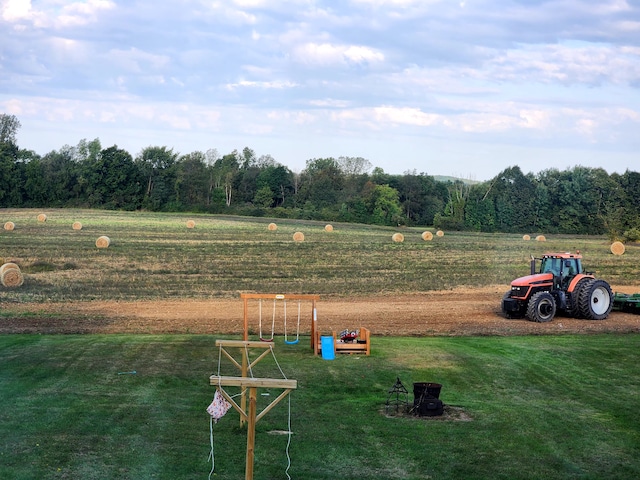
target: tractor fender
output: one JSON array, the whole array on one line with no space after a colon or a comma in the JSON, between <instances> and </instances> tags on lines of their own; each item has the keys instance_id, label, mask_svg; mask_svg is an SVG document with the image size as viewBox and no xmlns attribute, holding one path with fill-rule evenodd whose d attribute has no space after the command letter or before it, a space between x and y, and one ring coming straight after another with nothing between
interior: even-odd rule
<instances>
[{"instance_id":1,"label":"tractor fender","mask_svg":"<svg viewBox=\"0 0 640 480\"><path fill-rule=\"evenodd\" d=\"M572 293L574 290L579 281L585 278L589 278L593 279L595 277L591 274L577 274L571 281L567 289L567 292Z\"/></svg>"}]
</instances>

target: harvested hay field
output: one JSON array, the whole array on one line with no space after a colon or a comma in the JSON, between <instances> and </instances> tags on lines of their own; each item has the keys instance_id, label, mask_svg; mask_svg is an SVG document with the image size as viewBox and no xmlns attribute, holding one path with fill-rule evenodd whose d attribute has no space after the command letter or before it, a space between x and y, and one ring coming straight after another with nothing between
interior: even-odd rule
<instances>
[{"instance_id":1,"label":"harvested hay field","mask_svg":"<svg viewBox=\"0 0 640 480\"><path fill-rule=\"evenodd\" d=\"M619 333L640 332L640 315L613 311L607 320L589 321L558 316L550 323L536 323L521 319L505 319L500 313L500 299L509 286L495 285L475 289L461 288L450 290L384 296L380 295L343 298L320 297L317 307L319 329L323 332L340 331L344 329L369 328L374 336L466 336L489 335L503 336L522 335ZM43 304L39 303L8 304L0 305L4 313L0 323L0 333L143 333L147 334L182 333L240 335L242 330L243 304L240 298L207 300L183 299L152 301L105 301ZM639 286L611 286L615 291L640 292ZM308 335L310 326L303 318L301 322L301 335Z\"/></svg>"}]
</instances>

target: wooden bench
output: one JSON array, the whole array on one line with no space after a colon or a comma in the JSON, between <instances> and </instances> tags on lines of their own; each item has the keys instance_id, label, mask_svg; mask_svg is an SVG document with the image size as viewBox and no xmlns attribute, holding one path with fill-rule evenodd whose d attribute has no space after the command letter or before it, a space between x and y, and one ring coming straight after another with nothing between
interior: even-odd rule
<instances>
[{"instance_id":1,"label":"wooden bench","mask_svg":"<svg viewBox=\"0 0 640 480\"><path fill-rule=\"evenodd\" d=\"M370 330L366 328L360 328L359 335L356 340L349 342L345 342L338 338L335 331L332 332L333 342L335 353L348 354L361 354L370 355ZM320 354L322 349L320 332L316 331L315 333L314 350L314 354L316 355Z\"/></svg>"}]
</instances>

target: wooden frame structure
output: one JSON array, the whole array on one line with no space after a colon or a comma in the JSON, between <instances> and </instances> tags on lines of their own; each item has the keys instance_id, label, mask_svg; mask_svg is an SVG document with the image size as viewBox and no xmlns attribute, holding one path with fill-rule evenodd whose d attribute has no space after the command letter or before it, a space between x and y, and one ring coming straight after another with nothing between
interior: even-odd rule
<instances>
[{"instance_id":1,"label":"wooden frame structure","mask_svg":"<svg viewBox=\"0 0 640 480\"><path fill-rule=\"evenodd\" d=\"M361 354L370 355L370 338L371 334L369 329L365 328L360 328L360 332L356 341L350 342L344 342L339 339L338 338L334 330L332 333L334 349L334 353L351 354ZM315 331L315 341L313 342L314 354L317 355L321 352L322 348L321 341L321 335L319 331Z\"/></svg>"},{"instance_id":2,"label":"wooden frame structure","mask_svg":"<svg viewBox=\"0 0 640 480\"><path fill-rule=\"evenodd\" d=\"M315 337L317 318L316 302L319 300L319 295L311 294L276 294L254 293L241 293L240 297L243 301L243 341L249 341L248 335L249 325L249 299L255 299L262 300L266 299L275 300L302 300L311 301L311 307L312 307L310 316L311 330L311 345L313 349L313 340Z\"/></svg>"},{"instance_id":3,"label":"wooden frame structure","mask_svg":"<svg viewBox=\"0 0 640 480\"><path fill-rule=\"evenodd\" d=\"M246 397L244 392L241 396L241 405L237 404L234 399L222 388L218 389L224 397L240 415L240 424L247 423L247 452L246 457L245 480L253 480L255 444L255 424L293 390L297 388L297 380L246 377L247 371L265 357L272 349L272 345L259 341L255 342L227 340L217 340L216 345L235 366L240 368L243 374L242 376L231 376L211 375L209 381L210 385L218 387L229 386L235 386L249 390L249 397L248 410L246 406ZM279 388L284 389L282 393L265 407L261 412L257 412L257 388ZM243 349L242 364L238 362L226 351L224 347L235 347ZM250 363L248 357L248 348L266 348L266 350Z\"/></svg>"}]
</instances>

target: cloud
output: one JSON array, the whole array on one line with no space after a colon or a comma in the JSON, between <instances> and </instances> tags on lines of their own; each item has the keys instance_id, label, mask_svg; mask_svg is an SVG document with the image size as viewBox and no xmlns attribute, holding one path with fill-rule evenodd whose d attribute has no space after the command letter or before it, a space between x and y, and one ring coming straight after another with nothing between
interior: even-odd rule
<instances>
[{"instance_id":1,"label":"cloud","mask_svg":"<svg viewBox=\"0 0 640 480\"><path fill-rule=\"evenodd\" d=\"M31 23L38 28L65 28L84 25L96 22L100 13L104 11L116 8L116 4L110 0L91 0L67 2L63 2L52 0L44 0L38 3L38 7L34 9L31 0L4 0L2 11L2 18L6 21L12 23ZM17 25L17 28L23 30L24 26Z\"/></svg>"},{"instance_id":2,"label":"cloud","mask_svg":"<svg viewBox=\"0 0 640 480\"><path fill-rule=\"evenodd\" d=\"M31 0L5 0L2 6L2 17L5 21L10 22L15 22L19 20L29 18L31 11Z\"/></svg>"},{"instance_id":3,"label":"cloud","mask_svg":"<svg viewBox=\"0 0 640 480\"><path fill-rule=\"evenodd\" d=\"M384 61L384 54L377 50L365 46L355 45L339 45L328 43L321 43L309 42L294 48L293 57L301 63L309 65L327 66L334 65L342 65L346 66L356 64L363 65L376 63Z\"/></svg>"}]
</instances>

